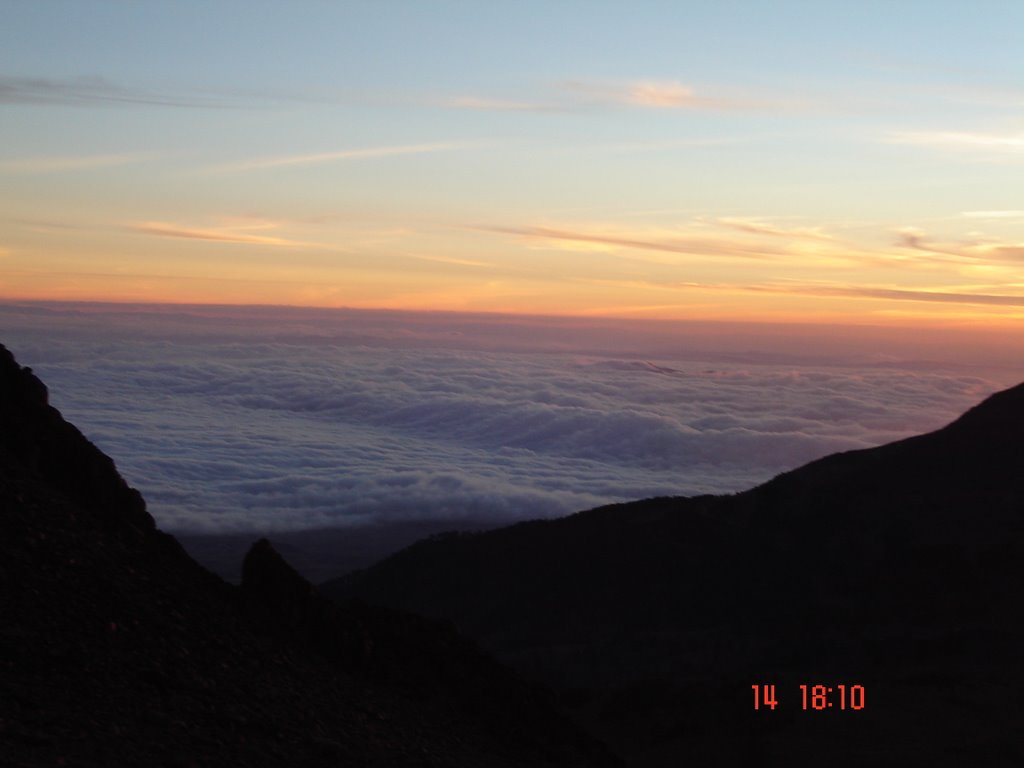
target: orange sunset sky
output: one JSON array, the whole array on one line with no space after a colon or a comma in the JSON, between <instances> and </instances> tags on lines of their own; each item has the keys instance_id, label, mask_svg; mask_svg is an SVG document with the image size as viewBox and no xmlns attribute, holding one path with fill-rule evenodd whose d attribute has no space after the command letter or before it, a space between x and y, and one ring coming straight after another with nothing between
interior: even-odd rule
<instances>
[{"instance_id":1,"label":"orange sunset sky","mask_svg":"<svg viewBox=\"0 0 1024 768\"><path fill-rule=\"evenodd\" d=\"M135 3L8 3L0 36L0 299L269 304L656 318L902 325L964 325L1013 331L1024 318L1024 5L1015 2L537 3Z\"/></svg>"}]
</instances>

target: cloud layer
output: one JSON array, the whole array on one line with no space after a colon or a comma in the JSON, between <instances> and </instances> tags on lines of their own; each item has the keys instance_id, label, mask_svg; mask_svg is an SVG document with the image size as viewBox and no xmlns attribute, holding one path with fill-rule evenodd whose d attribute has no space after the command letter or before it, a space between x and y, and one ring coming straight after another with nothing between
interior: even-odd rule
<instances>
[{"instance_id":1,"label":"cloud layer","mask_svg":"<svg viewBox=\"0 0 1024 768\"><path fill-rule=\"evenodd\" d=\"M123 314L117 322L91 320L80 312L4 314L6 344L49 384L54 404L117 462L127 480L142 490L161 526L172 531L292 530L390 520L439 519L504 521L565 514L605 503L662 494L735 492L820 456L837 451L870 446L940 426L997 386L965 373L880 368L866 371L811 365L730 363L573 352L496 351L397 334L385 340L350 322L347 336L327 335L313 315L284 332L275 322L226 322L194 308L177 315Z\"/></svg>"}]
</instances>

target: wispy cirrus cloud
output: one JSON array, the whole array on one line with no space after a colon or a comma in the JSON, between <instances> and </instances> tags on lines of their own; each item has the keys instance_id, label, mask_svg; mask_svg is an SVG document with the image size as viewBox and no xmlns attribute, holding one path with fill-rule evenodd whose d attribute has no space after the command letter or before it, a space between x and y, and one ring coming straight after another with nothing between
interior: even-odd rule
<instances>
[{"instance_id":1,"label":"wispy cirrus cloud","mask_svg":"<svg viewBox=\"0 0 1024 768\"><path fill-rule=\"evenodd\" d=\"M801 282L797 280L755 283L670 280L598 280L588 279L584 281L630 288L652 287L686 292L701 291L736 293L767 293L780 295L879 299L891 301L963 304L967 305L1016 307L1024 305L1024 293L1000 292L987 292L993 286L947 286L940 288L902 288L887 286L818 282ZM682 305L639 305L632 307L614 307L615 311L651 312Z\"/></svg>"},{"instance_id":2,"label":"wispy cirrus cloud","mask_svg":"<svg viewBox=\"0 0 1024 768\"><path fill-rule=\"evenodd\" d=\"M975 247L983 255L996 260L1020 263L1024 263L1024 243L1008 244L1010 243L984 243Z\"/></svg>"},{"instance_id":3,"label":"wispy cirrus cloud","mask_svg":"<svg viewBox=\"0 0 1024 768\"><path fill-rule=\"evenodd\" d=\"M699 87L677 80L611 80L601 81L573 80L561 84L564 90L589 104L604 104L613 106L668 110L742 111L755 111L804 110L810 108L810 102L791 94L752 92L745 89L719 86Z\"/></svg>"},{"instance_id":4,"label":"wispy cirrus cloud","mask_svg":"<svg viewBox=\"0 0 1024 768\"><path fill-rule=\"evenodd\" d=\"M934 243L924 231L914 227L904 227L896 230L896 239L894 244L899 247L931 254L959 257L964 255L958 248Z\"/></svg>"},{"instance_id":5,"label":"wispy cirrus cloud","mask_svg":"<svg viewBox=\"0 0 1024 768\"><path fill-rule=\"evenodd\" d=\"M668 109L725 109L729 103L723 100L698 95L693 87L678 81L645 81L623 82L571 81L563 85L567 90L588 101L631 106Z\"/></svg>"},{"instance_id":6,"label":"wispy cirrus cloud","mask_svg":"<svg viewBox=\"0 0 1024 768\"><path fill-rule=\"evenodd\" d=\"M976 236L970 239L952 243L940 243L933 241L924 231L914 228L905 228L897 231L896 246L939 255L954 257L965 262L993 261L1000 262L1016 262L1024 260L1024 243L1016 242L1007 242L999 239Z\"/></svg>"},{"instance_id":7,"label":"wispy cirrus cloud","mask_svg":"<svg viewBox=\"0 0 1024 768\"><path fill-rule=\"evenodd\" d=\"M838 240L819 226L783 226L770 218L756 217L699 217L677 227L629 227L621 228L596 225L586 229L575 226L527 225L475 227L482 230L520 237L546 247L579 250L626 251L670 254L698 258L734 257L764 261L797 258L804 262L813 257L815 267L860 265L887 262L893 255ZM663 263L667 259L655 258Z\"/></svg>"},{"instance_id":8,"label":"wispy cirrus cloud","mask_svg":"<svg viewBox=\"0 0 1024 768\"><path fill-rule=\"evenodd\" d=\"M887 143L904 144L960 150L971 150L1015 154L1024 152L1024 132L999 133L962 131L898 131L887 134L884 139Z\"/></svg>"},{"instance_id":9,"label":"wispy cirrus cloud","mask_svg":"<svg viewBox=\"0 0 1024 768\"><path fill-rule=\"evenodd\" d=\"M98 76L86 76L71 78L56 78L0 76L0 104L85 106L90 105L152 105L156 106L218 108L231 106L230 100L223 94L209 95L194 93L178 95L122 85Z\"/></svg>"},{"instance_id":10,"label":"wispy cirrus cloud","mask_svg":"<svg viewBox=\"0 0 1024 768\"><path fill-rule=\"evenodd\" d=\"M855 298L876 298L901 301L952 303L961 304L999 306L1024 307L1024 295L979 293L964 291L894 288L869 286L837 285L814 285L785 284L781 285L755 285L745 286L748 291L824 296L837 296Z\"/></svg>"},{"instance_id":11,"label":"wispy cirrus cloud","mask_svg":"<svg viewBox=\"0 0 1024 768\"><path fill-rule=\"evenodd\" d=\"M121 154L87 155L77 156L46 156L19 158L0 162L0 172L24 174L36 174L85 170L125 165L139 162L149 159L153 155L142 153L125 153Z\"/></svg>"},{"instance_id":12,"label":"wispy cirrus cloud","mask_svg":"<svg viewBox=\"0 0 1024 768\"><path fill-rule=\"evenodd\" d=\"M460 266L464 266L480 268L488 268L496 266L493 263L470 259L411 253L406 253L405 256L415 259L425 261Z\"/></svg>"},{"instance_id":13,"label":"wispy cirrus cloud","mask_svg":"<svg viewBox=\"0 0 1024 768\"><path fill-rule=\"evenodd\" d=\"M704 269L718 263L723 269L734 270L726 264L748 262L747 269L765 273L784 271L787 276L811 278L815 271L856 269L861 278L887 283L896 269L930 274L939 293L947 285L980 280L1013 282L1013 269L1024 262L1024 242L1010 237L990 237L975 231L956 236L934 237L915 227L870 233L858 226L852 240L841 225L835 233L820 224L787 217L759 216L714 216L703 212L673 226L648 226L618 225L606 222L521 222L476 226L470 228L518 238L528 247L552 250L603 252L630 261L643 261L666 266L690 265ZM620 278L624 275L608 273L600 276ZM1013 211L995 212L1007 218ZM655 287L675 287L658 283ZM996 283L995 294L1002 292ZM930 295L922 300L937 300Z\"/></svg>"},{"instance_id":14,"label":"wispy cirrus cloud","mask_svg":"<svg viewBox=\"0 0 1024 768\"><path fill-rule=\"evenodd\" d=\"M257 158L239 162L213 166L202 170L212 173L226 173L289 167L316 165L341 161L449 151L470 146L465 142L437 142L415 144L357 148L327 152L299 154Z\"/></svg>"},{"instance_id":15,"label":"wispy cirrus cloud","mask_svg":"<svg viewBox=\"0 0 1024 768\"><path fill-rule=\"evenodd\" d=\"M621 248L674 254L704 256L711 255L730 255L751 258L765 258L774 251L770 248L758 247L738 241L696 236L649 237L643 234L619 233L599 233L583 232L543 226L490 226L477 229L553 243L565 242L604 247L610 249Z\"/></svg>"},{"instance_id":16,"label":"wispy cirrus cloud","mask_svg":"<svg viewBox=\"0 0 1024 768\"><path fill-rule=\"evenodd\" d=\"M727 227L752 234L789 238L804 238L818 240L833 240L834 238L819 227L780 227L765 219L733 217L723 217L716 219L717 223Z\"/></svg>"},{"instance_id":17,"label":"wispy cirrus cloud","mask_svg":"<svg viewBox=\"0 0 1024 768\"><path fill-rule=\"evenodd\" d=\"M261 231L276 229L277 224L270 222L249 222L224 224L216 227L200 227L186 226L167 222L151 221L124 226L125 230L134 233L162 237L227 243L298 248L326 247L320 244L302 241L272 235L252 234L252 230Z\"/></svg>"},{"instance_id":18,"label":"wispy cirrus cloud","mask_svg":"<svg viewBox=\"0 0 1024 768\"><path fill-rule=\"evenodd\" d=\"M527 101L469 95L456 97L443 102L448 106L465 109L505 111L556 112L589 110L598 107L628 107L645 109L722 111L729 110L759 110L781 108L785 103L780 99L753 98L742 94L733 96L707 94L690 85L677 80L569 80L557 84L545 99Z\"/></svg>"}]
</instances>

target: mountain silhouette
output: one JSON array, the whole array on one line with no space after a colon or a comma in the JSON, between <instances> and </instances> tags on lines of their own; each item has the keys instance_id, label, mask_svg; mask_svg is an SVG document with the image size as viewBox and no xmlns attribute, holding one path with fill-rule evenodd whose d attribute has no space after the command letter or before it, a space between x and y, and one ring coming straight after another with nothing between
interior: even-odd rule
<instances>
[{"instance_id":1,"label":"mountain silhouette","mask_svg":"<svg viewBox=\"0 0 1024 768\"><path fill-rule=\"evenodd\" d=\"M282 560L267 540L255 543L245 560L241 587L230 586L192 561L174 538L157 530L141 496L123 481L112 462L49 405L46 387L0 345L0 766L458 766L617 765L615 757L555 710L550 694L518 677L444 623L354 602L338 604L323 597Z\"/></svg>"},{"instance_id":2,"label":"mountain silhouette","mask_svg":"<svg viewBox=\"0 0 1024 768\"><path fill-rule=\"evenodd\" d=\"M689 498L661 498L603 507L555 520L526 522L486 533L435 535L369 568L321 586L325 593L446 619L528 676L559 689L582 717L637 764L724 765L1024 765L1024 555L1024 389L1023 385L993 395L941 430L879 447L830 455L740 494ZM800 685L864 686L868 703L860 710L804 710ZM776 709L753 709L753 685L775 684L780 700Z\"/></svg>"}]
</instances>

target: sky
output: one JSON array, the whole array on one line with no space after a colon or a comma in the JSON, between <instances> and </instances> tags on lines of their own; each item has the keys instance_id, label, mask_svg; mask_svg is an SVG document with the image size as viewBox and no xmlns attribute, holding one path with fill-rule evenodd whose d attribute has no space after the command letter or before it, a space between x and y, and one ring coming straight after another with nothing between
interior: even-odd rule
<instances>
[{"instance_id":1,"label":"sky","mask_svg":"<svg viewBox=\"0 0 1024 768\"><path fill-rule=\"evenodd\" d=\"M1018 330L1024 314L1024 5L1014 0L969 2L570 2L69 2L4 0L0 32L0 299L281 305L924 328L962 326L982 333Z\"/></svg>"}]
</instances>

